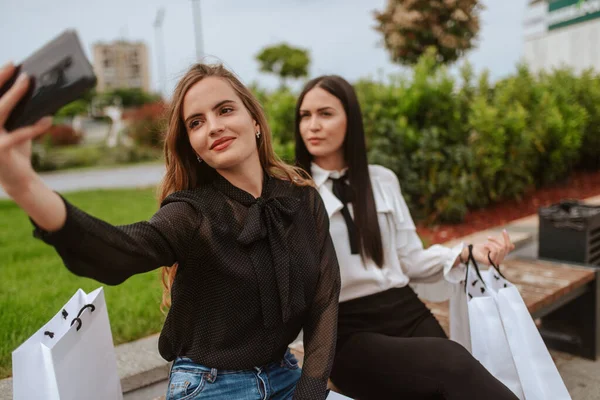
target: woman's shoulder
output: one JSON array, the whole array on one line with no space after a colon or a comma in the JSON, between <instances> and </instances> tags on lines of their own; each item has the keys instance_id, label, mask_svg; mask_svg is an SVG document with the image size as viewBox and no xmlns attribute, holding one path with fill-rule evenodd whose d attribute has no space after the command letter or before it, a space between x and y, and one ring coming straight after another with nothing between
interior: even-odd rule
<instances>
[{"instance_id":1,"label":"woman's shoulder","mask_svg":"<svg viewBox=\"0 0 600 400\"><path fill-rule=\"evenodd\" d=\"M281 190L279 193L285 196L289 196L294 197L302 201L309 201L314 198L320 196L318 191L312 184L294 182L287 180L277 179Z\"/></svg>"},{"instance_id":2,"label":"woman's shoulder","mask_svg":"<svg viewBox=\"0 0 600 400\"><path fill-rule=\"evenodd\" d=\"M206 188L199 188L183 190L176 191L170 194L162 200L161 204L161 208L168 205L179 204L186 204L198 212L201 210L201 207L204 202L202 200L206 195Z\"/></svg>"},{"instance_id":3,"label":"woman's shoulder","mask_svg":"<svg viewBox=\"0 0 600 400\"><path fill-rule=\"evenodd\" d=\"M383 166L375 164L369 164L369 172L371 179L377 179L380 181L387 183L398 184L398 179L395 173L391 170Z\"/></svg>"},{"instance_id":4,"label":"woman's shoulder","mask_svg":"<svg viewBox=\"0 0 600 400\"><path fill-rule=\"evenodd\" d=\"M322 207L322 202L320 194L317 188L309 182L292 182L288 180L284 180L278 179L278 183L279 189L275 197L281 195L285 197L291 197L297 199L298 202L309 208L310 212L314 215L316 213L318 208Z\"/></svg>"}]
</instances>

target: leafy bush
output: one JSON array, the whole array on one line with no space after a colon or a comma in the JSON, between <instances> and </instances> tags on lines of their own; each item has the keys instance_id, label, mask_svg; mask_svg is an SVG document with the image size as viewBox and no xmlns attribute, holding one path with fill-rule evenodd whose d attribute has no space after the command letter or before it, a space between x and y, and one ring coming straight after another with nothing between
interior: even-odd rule
<instances>
[{"instance_id":1,"label":"leafy bush","mask_svg":"<svg viewBox=\"0 0 600 400\"><path fill-rule=\"evenodd\" d=\"M122 118L128 122L127 133L134 141L139 146L155 148L161 148L166 127L165 114L166 106L163 102L159 102L144 105L138 108L125 111Z\"/></svg>"},{"instance_id":2,"label":"leafy bush","mask_svg":"<svg viewBox=\"0 0 600 400\"><path fill-rule=\"evenodd\" d=\"M577 104L581 105L586 111L588 116L587 123L584 129L581 146L579 167L586 169L595 170L600 169L600 78L591 70L587 70L575 81L574 92Z\"/></svg>"},{"instance_id":3,"label":"leafy bush","mask_svg":"<svg viewBox=\"0 0 600 400\"><path fill-rule=\"evenodd\" d=\"M58 124L50 127L47 132L39 136L37 140L42 142L48 146L66 146L79 144L82 140L82 133L74 130L71 126L62 124Z\"/></svg>"},{"instance_id":4,"label":"leafy bush","mask_svg":"<svg viewBox=\"0 0 600 400\"><path fill-rule=\"evenodd\" d=\"M73 117L77 115L84 115L88 113L89 107L89 102L84 99L78 99L68 104L63 107L56 113L56 117L61 118L66 118Z\"/></svg>"},{"instance_id":5,"label":"leafy bush","mask_svg":"<svg viewBox=\"0 0 600 400\"><path fill-rule=\"evenodd\" d=\"M516 74L494 84L490 84L487 71L476 77L468 64L463 65L457 78L450 76L445 69L436 67L435 53L430 53L420 59L410 75L391 76L387 81L360 80L355 85L363 111L370 161L387 166L398 175L406 198L415 216L429 220L450 222L462 220L467 210L507 199L518 199L534 186L548 185L564 180L578 166L590 169L600 169L600 109L596 106L600 101L600 77L589 70L580 77L565 69L534 75L523 65L519 66Z\"/></svg>"}]
</instances>

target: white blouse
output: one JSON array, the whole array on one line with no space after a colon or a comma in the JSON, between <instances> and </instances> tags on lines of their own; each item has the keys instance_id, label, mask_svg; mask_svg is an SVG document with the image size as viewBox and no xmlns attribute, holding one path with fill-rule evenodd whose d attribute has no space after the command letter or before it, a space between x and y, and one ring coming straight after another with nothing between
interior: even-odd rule
<instances>
[{"instance_id":1,"label":"white blouse","mask_svg":"<svg viewBox=\"0 0 600 400\"><path fill-rule=\"evenodd\" d=\"M417 293L423 297L438 301L447 298L451 290L448 284L461 281L465 274L464 266L452 268L463 247L462 243L452 248L439 245L434 245L424 249L405 201L402 195L397 177L390 169L377 165L369 165L369 171L381 235L384 254L384 265L380 269L370 258L364 262L359 254L351 254L347 228L341 212L344 204L332 193L332 182L328 177L339 178L345 171L326 171L314 163L311 166L313 178L321 195L330 219L330 230L340 267L342 284L340 298L341 302L385 291L392 288L403 287L410 283L439 283L435 285L425 285L425 290L417 288ZM348 204L349 212L353 215L352 204Z\"/></svg>"}]
</instances>

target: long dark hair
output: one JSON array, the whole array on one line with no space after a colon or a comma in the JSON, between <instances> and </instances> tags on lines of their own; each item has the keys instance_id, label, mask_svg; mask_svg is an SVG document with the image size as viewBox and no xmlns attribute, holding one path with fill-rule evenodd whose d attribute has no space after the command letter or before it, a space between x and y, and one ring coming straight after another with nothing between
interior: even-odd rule
<instances>
[{"instance_id":1,"label":"long dark hair","mask_svg":"<svg viewBox=\"0 0 600 400\"><path fill-rule=\"evenodd\" d=\"M313 158L304 144L300 132L300 108L306 94L315 87L320 87L340 100L344 108L347 119L347 129L343 145L343 154L348 167L348 177L354 196L353 206L354 212L354 221L357 228L362 259L371 258L379 267L383 266L384 260L381 236L373 193L369 174L364 129L360 106L354 88L342 77L333 75L315 78L306 84L297 101L295 115L295 153L297 165L311 174L311 163Z\"/></svg>"}]
</instances>

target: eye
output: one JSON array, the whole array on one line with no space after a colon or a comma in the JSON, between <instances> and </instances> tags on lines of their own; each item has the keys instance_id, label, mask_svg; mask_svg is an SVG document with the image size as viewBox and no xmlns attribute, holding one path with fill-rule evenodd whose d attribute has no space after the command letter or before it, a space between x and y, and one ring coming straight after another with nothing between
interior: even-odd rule
<instances>
[{"instance_id":1,"label":"eye","mask_svg":"<svg viewBox=\"0 0 600 400\"><path fill-rule=\"evenodd\" d=\"M235 110L231 107L225 107L221 109L221 114L227 114L232 112Z\"/></svg>"},{"instance_id":2,"label":"eye","mask_svg":"<svg viewBox=\"0 0 600 400\"><path fill-rule=\"evenodd\" d=\"M200 120L196 119L191 121L190 120L188 127L191 131L192 130L200 126L201 122Z\"/></svg>"},{"instance_id":3,"label":"eye","mask_svg":"<svg viewBox=\"0 0 600 400\"><path fill-rule=\"evenodd\" d=\"M328 111L324 111L320 114L323 116L327 116L325 117L332 116L332 113Z\"/></svg>"},{"instance_id":4,"label":"eye","mask_svg":"<svg viewBox=\"0 0 600 400\"><path fill-rule=\"evenodd\" d=\"M300 114L300 119L303 119L310 116L308 113L302 113L304 114Z\"/></svg>"}]
</instances>

